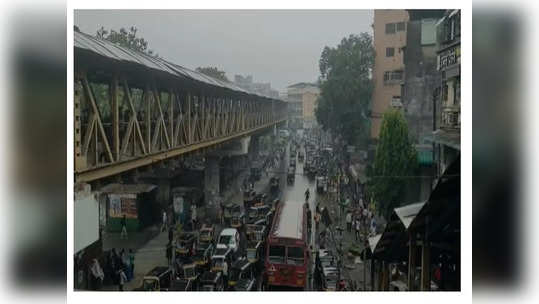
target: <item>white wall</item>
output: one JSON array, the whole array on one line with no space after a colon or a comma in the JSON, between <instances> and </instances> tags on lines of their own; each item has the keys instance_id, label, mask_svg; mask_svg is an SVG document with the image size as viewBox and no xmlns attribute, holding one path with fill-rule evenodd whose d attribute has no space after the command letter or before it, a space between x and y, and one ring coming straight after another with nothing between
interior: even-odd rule
<instances>
[{"instance_id":1,"label":"white wall","mask_svg":"<svg viewBox=\"0 0 539 304\"><path fill-rule=\"evenodd\" d=\"M74 209L74 251L75 253L86 247L99 239L99 205L93 194L83 197L75 198Z\"/></svg>"}]
</instances>

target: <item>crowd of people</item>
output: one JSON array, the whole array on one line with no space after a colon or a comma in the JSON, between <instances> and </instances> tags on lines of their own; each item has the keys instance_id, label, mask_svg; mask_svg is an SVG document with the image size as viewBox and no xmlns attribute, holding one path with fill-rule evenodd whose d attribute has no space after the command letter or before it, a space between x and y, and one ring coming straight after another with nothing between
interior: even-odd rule
<instances>
[{"instance_id":1,"label":"crowd of people","mask_svg":"<svg viewBox=\"0 0 539 304\"><path fill-rule=\"evenodd\" d=\"M104 269L97 259L93 259L89 267L90 273L89 290L99 290L104 285L118 285L118 290L123 291L124 284L132 280L134 276L135 262L135 255L132 249L122 249L118 252L114 247L104 257Z\"/></svg>"}]
</instances>

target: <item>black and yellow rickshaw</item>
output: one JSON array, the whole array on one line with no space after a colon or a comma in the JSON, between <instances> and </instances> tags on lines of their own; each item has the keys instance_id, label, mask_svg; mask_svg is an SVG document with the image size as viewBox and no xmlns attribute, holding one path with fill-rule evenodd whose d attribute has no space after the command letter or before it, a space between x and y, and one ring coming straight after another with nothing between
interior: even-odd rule
<instances>
[{"instance_id":1,"label":"black and yellow rickshaw","mask_svg":"<svg viewBox=\"0 0 539 304\"><path fill-rule=\"evenodd\" d=\"M231 267L229 271L228 288L230 290L235 290L236 285L238 284L240 280L246 280L254 282L255 278L253 266L247 259L241 259L234 262ZM241 286L248 285L252 284L245 284L245 282L242 282Z\"/></svg>"}]
</instances>

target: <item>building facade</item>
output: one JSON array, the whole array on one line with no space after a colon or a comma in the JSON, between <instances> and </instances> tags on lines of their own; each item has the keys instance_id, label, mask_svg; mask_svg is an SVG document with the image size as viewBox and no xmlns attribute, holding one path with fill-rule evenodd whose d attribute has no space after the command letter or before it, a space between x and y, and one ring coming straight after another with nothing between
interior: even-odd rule
<instances>
[{"instance_id":1,"label":"building facade","mask_svg":"<svg viewBox=\"0 0 539 304\"><path fill-rule=\"evenodd\" d=\"M291 85L287 87L287 98L289 113L289 126L294 129L305 129L314 127L316 124L315 112L316 106L316 101L320 93L319 87L315 84L302 82Z\"/></svg>"},{"instance_id":2,"label":"building facade","mask_svg":"<svg viewBox=\"0 0 539 304\"><path fill-rule=\"evenodd\" d=\"M437 166L436 170L437 176L441 176L445 171L460 155L460 107L461 103L460 90L461 81L460 80L460 10L450 10L445 13L444 17L436 23L437 49L437 70L440 76L440 81L438 86L433 95L435 110L435 116L434 121L435 127L431 137L426 138L434 144L434 158Z\"/></svg>"},{"instance_id":3,"label":"building facade","mask_svg":"<svg viewBox=\"0 0 539 304\"><path fill-rule=\"evenodd\" d=\"M406 10L375 10L373 27L374 35L375 60L373 77L374 85L371 108L371 138L376 141L379 135L383 114L390 107L402 108L401 95L401 84L404 79L404 55L402 50L406 45L406 26L410 16Z\"/></svg>"}]
</instances>

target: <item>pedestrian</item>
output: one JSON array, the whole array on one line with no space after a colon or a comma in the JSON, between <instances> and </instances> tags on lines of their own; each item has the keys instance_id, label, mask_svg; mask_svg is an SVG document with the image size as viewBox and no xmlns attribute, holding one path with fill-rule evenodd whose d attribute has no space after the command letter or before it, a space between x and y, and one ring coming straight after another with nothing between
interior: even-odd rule
<instances>
[{"instance_id":1,"label":"pedestrian","mask_svg":"<svg viewBox=\"0 0 539 304\"><path fill-rule=\"evenodd\" d=\"M121 221L121 227L122 225L121 234L121 239L123 239L125 237L126 240L128 238L126 226L126 215L124 214Z\"/></svg>"},{"instance_id":2,"label":"pedestrian","mask_svg":"<svg viewBox=\"0 0 539 304\"><path fill-rule=\"evenodd\" d=\"M134 265L135 259L135 255L132 249L130 247L129 252L129 259L131 267L131 272L134 279L134 273L135 263Z\"/></svg>"},{"instance_id":3,"label":"pedestrian","mask_svg":"<svg viewBox=\"0 0 539 304\"><path fill-rule=\"evenodd\" d=\"M358 241L360 236L360 233L361 223L360 219L356 219L355 224L355 237L356 241Z\"/></svg>"},{"instance_id":4,"label":"pedestrian","mask_svg":"<svg viewBox=\"0 0 539 304\"><path fill-rule=\"evenodd\" d=\"M225 287L228 286L228 264L225 260L223 263L223 271L222 269L224 285Z\"/></svg>"},{"instance_id":5,"label":"pedestrian","mask_svg":"<svg viewBox=\"0 0 539 304\"><path fill-rule=\"evenodd\" d=\"M172 252L172 242L168 242L167 246L166 247L166 255L169 267L172 265L172 257L173 259Z\"/></svg>"},{"instance_id":6,"label":"pedestrian","mask_svg":"<svg viewBox=\"0 0 539 304\"><path fill-rule=\"evenodd\" d=\"M119 291L124 291L123 287L126 282L127 282L127 278L126 276L123 268L120 268L118 271L118 283Z\"/></svg>"},{"instance_id":7,"label":"pedestrian","mask_svg":"<svg viewBox=\"0 0 539 304\"><path fill-rule=\"evenodd\" d=\"M168 238L169 242L173 242L174 230L173 226L172 228L171 226L168 231Z\"/></svg>"},{"instance_id":8,"label":"pedestrian","mask_svg":"<svg viewBox=\"0 0 539 304\"><path fill-rule=\"evenodd\" d=\"M92 276L92 280L91 289L94 290L99 290L101 287L103 283L104 279L104 273L98 261L94 258L91 266L90 269Z\"/></svg>"},{"instance_id":9,"label":"pedestrian","mask_svg":"<svg viewBox=\"0 0 539 304\"><path fill-rule=\"evenodd\" d=\"M191 223L192 229L193 231L196 229L197 215L197 211L196 206L194 203L191 207Z\"/></svg>"},{"instance_id":10,"label":"pedestrian","mask_svg":"<svg viewBox=\"0 0 539 304\"><path fill-rule=\"evenodd\" d=\"M165 231L166 230L167 222L167 215L165 209L163 212L162 219L162 223L161 232Z\"/></svg>"},{"instance_id":11,"label":"pedestrian","mask_svg":"<svg viewBox=\"0 0 539 304\"><path fill-rule=\"evenodd\" d=\"M351 212L349 212L346 214L346 218L347 230L350 234L351 231L352 221L352 216Z\"/></svg>"}]
</instances>

